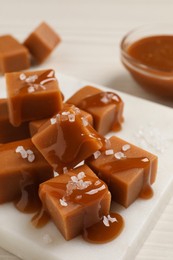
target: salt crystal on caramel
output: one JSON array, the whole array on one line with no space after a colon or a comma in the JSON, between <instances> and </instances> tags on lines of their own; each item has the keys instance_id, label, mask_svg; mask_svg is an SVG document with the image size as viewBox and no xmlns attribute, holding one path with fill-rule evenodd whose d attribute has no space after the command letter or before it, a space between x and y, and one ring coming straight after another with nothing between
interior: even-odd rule
<instances>
[{"instance_id":1,"label":"salt crystal on caramel","mask_svg":"<svg viewBox=\"0 0 173 260\"><path fill-rule=\"evenodd\" d=\"M84 229L89 227L98 222L99 222L104 215L108 215L110 206L110 199L111 201L110 193L107 188L107 187L103 181L99 180L97 176L93 173L91 169L85 165L83 165L70 171L66 174L56 177L47 181L40 185L39 192L40 197L44 207L48 212L52 218L55 224L62 234L67 241L73 238L82 233Z\"/></svg>"},{"instance_id":2,"label":"salt crystal on caramel","mask_svg":"<svg viewBox=\"0 0 173 260\"><path fill-rule=\"evenodd\" d=\"M15 126L19 126L22 122L41 119L48 118L52 116L62 109L62 98L61 94L55 74L53 70L41 70L39 71L33 71L10 73L6 73L6 81L8 98L9 116L10 122Z\"/></svg>"},{"instance_id":3,"label":"salt crystal on caramel","mask_svg":"<svg viewBox=\"0 0 173 260\"><path fill-rule=\"evenodd\" d=\"M80 109L74 106L69 106L62 110L43 125L40 128L38 133L31 138L34 144L53 168L59 173L67 172L68 170L72 168L98 150L103 146L102 141L100 137L97 133L87 121L84 122Z\"/></svg>"},{"instance_id":4,"label":"salt crystal on caramel","mask_svg":"<svg viewBox=\"0 0 173 260\"><path fill-rule=\"evenodd\" d=\"M136 200L139 196L143 198L147 198L151 197L153 193L151 186L154 182L156 178L157 166L157 156L152 154L117 137L114 136L109 139L110 141L110 146L109 150L99 151L99 154L94 153L86 162L91 168L94 172L98 174L98 177L106 182L110 191L112 195L112 199L116 202L126 207L127 207Z\"/></svg>"},{"instance_id":5,"label":"salt crystal on caramel","mask_svg":"<svg viewBox=\"0 0 173 260\"><path fill-rule=\"evenodd\" d=\"M27 37L28 38L24 41L24 45L27 47L31 54L35 59L38 63L42 63L51 53L57 45L61 42L61 38L60 37L47 23L43 22Z\"/></svg>"},{"instance_id":6,"label":"salt crystal on caramel","mask_svg":"<svg viewBox=\"0 0 173 260\"><path fill-rule=\"evenodd\" d=\"M45 181L53 177L53 170L47 162L43 157L38 151L32 143L30 139L27 139L19 141L13 142L1 145L0 148L0 166L1 164L0 171L0 203L14 200L23 193L28 186L34 185L38 186L40 183Z\"/></svg>"},{"instance_id":7,"label":"salt crystal on caramel","mask_svg":"<svg viewBox=\"0 0 173 260\"><path fill-rule=\"evenodd\" d=\"M93 116L94 123L94 127L98 132L100 134L104 135L113 130L116 131L120 129L121 129L121 125L123 121L123 116L122 116L124 104L120 97L116 94L112 92L104 92L94 87L89 86L85 86L75 93L72 97L67 100L67 103L70 103L75 105L81 109L85 110Z\"/></svg>"}]
</instances>

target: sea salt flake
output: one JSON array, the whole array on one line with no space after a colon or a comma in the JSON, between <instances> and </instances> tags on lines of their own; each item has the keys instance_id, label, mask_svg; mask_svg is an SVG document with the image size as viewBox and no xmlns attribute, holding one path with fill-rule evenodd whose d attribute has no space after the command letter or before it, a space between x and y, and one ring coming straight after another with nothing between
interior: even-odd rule
<instances>
[{"instance_id":1,"label":"sea salt flake","mask_svg":"<svg viewBox=\"0 0 173 260\"><path fill-rule=\"evenodd\" d=\"M79 182L78 181L78 178L75 176L71 176L71 180L75 183Z\"/></svg>"},{"instance_id":2,"label":"sea salt flake","mask_svg":"<svg viewBox=\"0 0 173 260\"><path fill-rule=\"evenodd\" d=\"M101 182L102 181L98 180L93 184L96 186L98 186Z\"/></svg>"},{"instance_id":3,"label":"sea salt flake","mask_svg":"<svg viewBox=\"0 0 173 260\"><path fill-rule=\"evenodd\" d=\"M87 126L89 124L87 118L83 117L81 117L83 126Z\"/></svg>"},{"instance_id":4,"label":"sea salt flake","mask_svg":"<svg viewBox=\"0 0 173 260\"><path fill-rule=\"evenodd\" d=\"M68 116L69 122L75 122L75 114L69 114Z\"/></svg>"},{"instance_id":5,"label":"sea salt flake","mask_svg":"<svg viewBox=\"0 0 173 260\"><path fill-rule=\"evenodd\" d=\"M105 104L107 104L109 101L109 99L105 96L103 96L100 101Z\"/></svg>"},{"instance_id":6,"label":"sea salt flake","mask_svg":"<svg viewBox=\"0 0 173 260\"><path fill-rule=\"evenodd\" d=\"M149 159L148 158L144 158L140 160L143 162L149 162Z\"/></svg>"},{"instance_id":7,"label":"sea salt flake","mask_svg":"<svg viewBox=\"0 0 173 260\"><path fill-rule=\"evenodd\" d=\"M48 79L49 77L53 77L54 75L54 71L50 71L48 75L47 74Z\"/></svg>"},{"instance_id":8,"label":"sea salt flake","mask_svg":"<svg viewBox=\"0 0 173 260\"><path fill-rule=\"evenodd\" d=\"M53 171L54 177L60 176L59 175L59 173L55 171Z\"/></svg>"},{"instance_id":9,"label":"sea salt flake","mask_svg":"<svg viewBox=\"0 0 173 260\"><path fill-rule=\"evenodd\" d=\"M118 96L114 95L113 94L112 100L119 102L119 100Z\"/></svg>"},{"instance_id":10,"label":"sea salt flake","mask_svg":"<svg viewBox=\"0 0 173 260\"><path fill-rule=\"evenodd\" d=\"M115 158L118 159L126 158L127 157L123 154L125 153L119 152L118 152L114 154Z\"/></svg>"},{"instance_id":11,"label":"sea salt flake","mask_svg":"<svg viewBox=\"0 0 173 260\"><path fill-rule=\"evenodd\" d=\"M65 175L68 171L67 167L63 167L63 172Z\"/></svg>"},{"instance_id":12,"label":"sea salt flake","mask_svg":"<svg viewBox=\"0 0 173 260\"><path fill-rule=\"evenodd\" d=\"M82 195L77 195L75 198L78 200L82 198Z\"/></svg>"},{"instance_id":13,"label":"sea salt flake","mask_svg":"<svg viewBox=\"0 0 173 260\"><path fill-rule=\"evenodd\" d=\"M33 151L29 149L27 150L26 151L28 155L34 154L33 153Z\"/></svg>"},{"instance_id":14,"label":"sea salt flake","mask_svg":"<svg viewBox=\"0 0 173 260\"><path fill-rule=\"evenodd\" d=\"M26 79L26 75L23 73L21 73L19 77L19 79L23 81L24 80Z\"/></svg>"},{"instance_id":15,"label":"sea salt flake","mask_svg":"<svg viewBox=\"0 0 173 260\"><path fill-rule=\"evenodd\" d=\"M122 151L126 151L130 149L132 147L128 144L126 144L122 146Z\"/></svg>"},{"instance_id":16,"label":"sea salt flake","mask_svg":"<svg viewBox=\"0 0 173 260\"><path fill-rule=\"evenodd\" d=\"M110 155L114 154L114 153L113 149L108 149L110 150L106 150L105 153L106 155Z\"/></svg>"},{"instance_id":17,"label":"sea salt flake","mask_svg":"<svg viewBox=\"0 0 173 260\"><path fill-rule=\"evenodd\" d=\"M108 219L111 223L118 222L118 220L114 217L112 218L109 214L107 217Z\"/></svg>"},{"instance_id":18,"label":"sea salt flake","mask_svg":"<svg viewBox=\"0 0 173 260\"><path fill-rule=\"evenodd\" d=\"M111 98L115 95L112 93L107 93L107 97L110 99L113 99Z\"/></svg>"},{"instance_id":19,"label":"sea salt flake","mask_svg":"<svg viewBox=\"0 0 173 260\"><path fill-rule=\"evenodd\" d=\"M65 115L66 115L66 116L70 114L70 112L68 111L64 111L60 114Z\"/></svg>"},{"instance_id":20,"label":"sea salt flake","mask_svg":"<svg viewBox=\"0 0 173 260\"><path fill-rule=\"evenodd\" d=\"M110 226L108 218L105 216L103 216L103 224L107 227L109 227Z\"/></svg>"},{"instance_id":21,"label":"sea salt flake","mask_svg":"<svg viewBox=\"0 0 173 260\"><path fill-rule=\"evenodd\" d=\"M31 87L28 87L27 91L28 89L28 93L32 93L35 92L35 88L33 86L29 86Z\"/></svg>"},{"instance_id":22,"label":"sea salt flake","mask_svg":"<svg viewBox=\"0 0 173 260\"><path fill-rule=\"evenodd\" d=\"M86 194L91 195L98 193L100 191L105 189L105 185L104 184L100 187L95 189L89 190L91 191L86 192Z\"/></svg>"},{"instance_id":23,"label":"sea salt flake","mask_svg":"<svg viewBox=\"0 0 173 260\"><path fill-rule=\"evenodd\" d=\"M15 151L17 152L15 153L19 153L23 150L24 150L23 146L18 146Z\"/></svg>"},{"instance_id":24,"label":"sea salt flake","mask_svg":"<svg viewBox=\"0 0 173 260\"><path fill-rule=\"evenodd\" d=\"M73 109L75 113L76 114L80 114L81 112L81 110L79 108L75 107Z\"/></svg>"},{"instance_id":25,"label":"sea salt flake","mask_svg":"<svg viewBox=\"0 0 173 260\"><path fill-rule=\"evenodd\" d=\"M45 244L49 244L53 241L50 235L48 234L44 234L43 236L43 240Z\"/></svg>"},{"instance_id":26,"label":"sea salt flake","mask_svg":"<svg viewBox=\"0 0 173 260\"><path fill-rule=\"evenodd\" d=\"M28 156L26 151L23 146L18 146L15 151L17 152L15 153L20 153L20 154L23 159L27 158L27 156Z\"/></svg>"},{"instance_id":27,"label":"sea salt flake","mask_svg":"<svg viewBox=\"0 0 173 260\"><path fill-rule=\"evenodd\" d=\"M82 170L81 172L79 172L77 176L78 180L82 179L87 176L85 174Z\"/></svg>"},{"instance_id":28,"label":"sea salt flake","mask_svg":"<svg viewBox=\"0 0 173 260\"><path fill-rule=\"evenodd\" d=\"M94 159L98 159L101 154L101 152L99 151L95 151L97 152L93 153Z\"/></svg>"},{"instance_id":29,"label":"sea salt flake","mask_svg":"<svg viewBox=\"0 0 173 260\"><path fill-rule=\"evenodd\" d=\"M30 75L32 76L28 76L25 80L25 82L30 83L36 82L34 81L38 79L38 75Z\"/></svg>"},{"instance_id":30,"label":"sea salt flake","mask_svg":"<svg viewBox=\"0 0 173 260\"><path fill-rule=\"evenodd\" d=\"M63 199L59 199L59 201L61 205L62 206L66 207L68 205L65 199L66 198L61 198Z\"/></svg>"},{"instance_id":31,"label":"sea salt flake","mask_svg":"<svg viewBox=\"0 0 173 260\"><path fill-rule=\"evenodd\" d=\"M28 160L29 162L33 162L35 159L35 155L33 154L29 154L28 156Z\"/></svg>"},{"instance_id":32,"label":"sea salt flake","mask_svg":"<svg viewBox=\"0 0 173 260\"><path fill-rule=\"evenodd\" d=\"M56 118L51 118L50 121L51 125L56 124L57 120Z\"/></svg>"},{"instance_id":33,"label":"sea salt flake","mask_svg":"<svg viewBox=\"0 0 173 260\"><path fill-rule=\"evenodd\" d=\"M77 189L82 190L88 188L88 186L90 186L92 184L91 181L87 181L79 180L77 183Z\"/></svg>"}]
</instances>

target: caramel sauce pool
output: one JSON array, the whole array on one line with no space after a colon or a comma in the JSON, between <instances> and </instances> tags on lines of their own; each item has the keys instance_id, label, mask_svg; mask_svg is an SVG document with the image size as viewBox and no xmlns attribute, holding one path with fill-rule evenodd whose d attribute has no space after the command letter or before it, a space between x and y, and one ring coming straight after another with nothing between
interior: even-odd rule
<instances>
[{"instance_id":1,"label":"caramel sauce pool","mask_svg":"<svg viewBox=\"0 0 173 260\"><path fill-rule=\"evenodd\" d=\"M114 239L118 236L119 236L122 231L124 227L124 221L122 217L122 216L117 213L112 213L111 211L110 215L112 218L116 218L116 221L112 223L110 222L109 221L109 226L106 226L103 222L103 220L100 220L99 222L92 226L84 230L83 237L83 239L91 243L100 244L108 242Z\"/></svg>"},{"instance_id":2,"label":"caramel sauce pool","mask_svg":"<svg viewBox=\"0 0 173 260\"><path fill-rule=\"evenodd\" d=\"M143 38L137 41L130 45L127 51L129 55L133 58L137 60L141 63L154 69L155 69L166 72L173 72L173 36L171 35L157 35L159 36L154 36Z\"/></svg>"}]
</instances>

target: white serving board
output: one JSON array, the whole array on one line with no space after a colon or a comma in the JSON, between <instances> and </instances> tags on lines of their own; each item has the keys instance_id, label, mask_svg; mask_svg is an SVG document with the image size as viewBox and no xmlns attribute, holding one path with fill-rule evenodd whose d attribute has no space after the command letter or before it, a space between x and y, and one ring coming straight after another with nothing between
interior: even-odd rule
<instances>
[{"instance_id":1,"label":"white serving board","mask_svg":"<svg viewBox=\"0 0 173 260\"><path fill-rule=\"evenodd\" d=\"M158 174L156 182L153 186L155 195L152 199L147 201L139 199L127 209L122 208L114 203L112 205L112 209L122 214L125 220L125 228L121 235L116 239L111 242L101 245L90 244L84 241L80 236L68 242L63 238L52 222L51 222L41 229L35 229L30 222L32 215L24 214L20 213L14 208L12 203L8 203L0 206L0 247L1 247L23 259L34 260L42 259L57 260L86 260L90 259L95 260L101 260L110 259L108 260L134 259L135 255L145 239L158 219L160 214L166 205L172 194L173 182L173 165L172 161L173 151L173 109L166 107L119 92L118 93L124 101L125 105L123 130L117 133L118 136L134 144L147 147L148 151L152 152L158 155L159 159L159 165ZM84 85L88 84L107 90L107 88L93 84L63 75L57 74L61 89L66 99ZM0 78L1 97L5 97L5 85L4 78ZM115 135L114 132L109 135Z\"/></svg>"}]
</instances>

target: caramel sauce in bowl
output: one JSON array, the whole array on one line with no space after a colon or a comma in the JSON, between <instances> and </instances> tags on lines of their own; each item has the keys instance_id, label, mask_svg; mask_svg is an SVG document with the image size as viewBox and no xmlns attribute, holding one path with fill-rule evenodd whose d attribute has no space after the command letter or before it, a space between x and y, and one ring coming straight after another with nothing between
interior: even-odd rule
<instances>
[{"instance_id":1,"label":"caramel sauce in bowl","mask_svg":"<svg viewBox=\"0 0 173 260\"><path fill-rule=\"evenodd\" d=\"M154 25L142 26L129 32L122 40L120 45L121 51L121 60L126 69L130 72L131 75L139 85L149 92L150 92L159 96L173 100L173 30L171 25L161 24L156 24Z\"/></svg>"}]
</instances>

